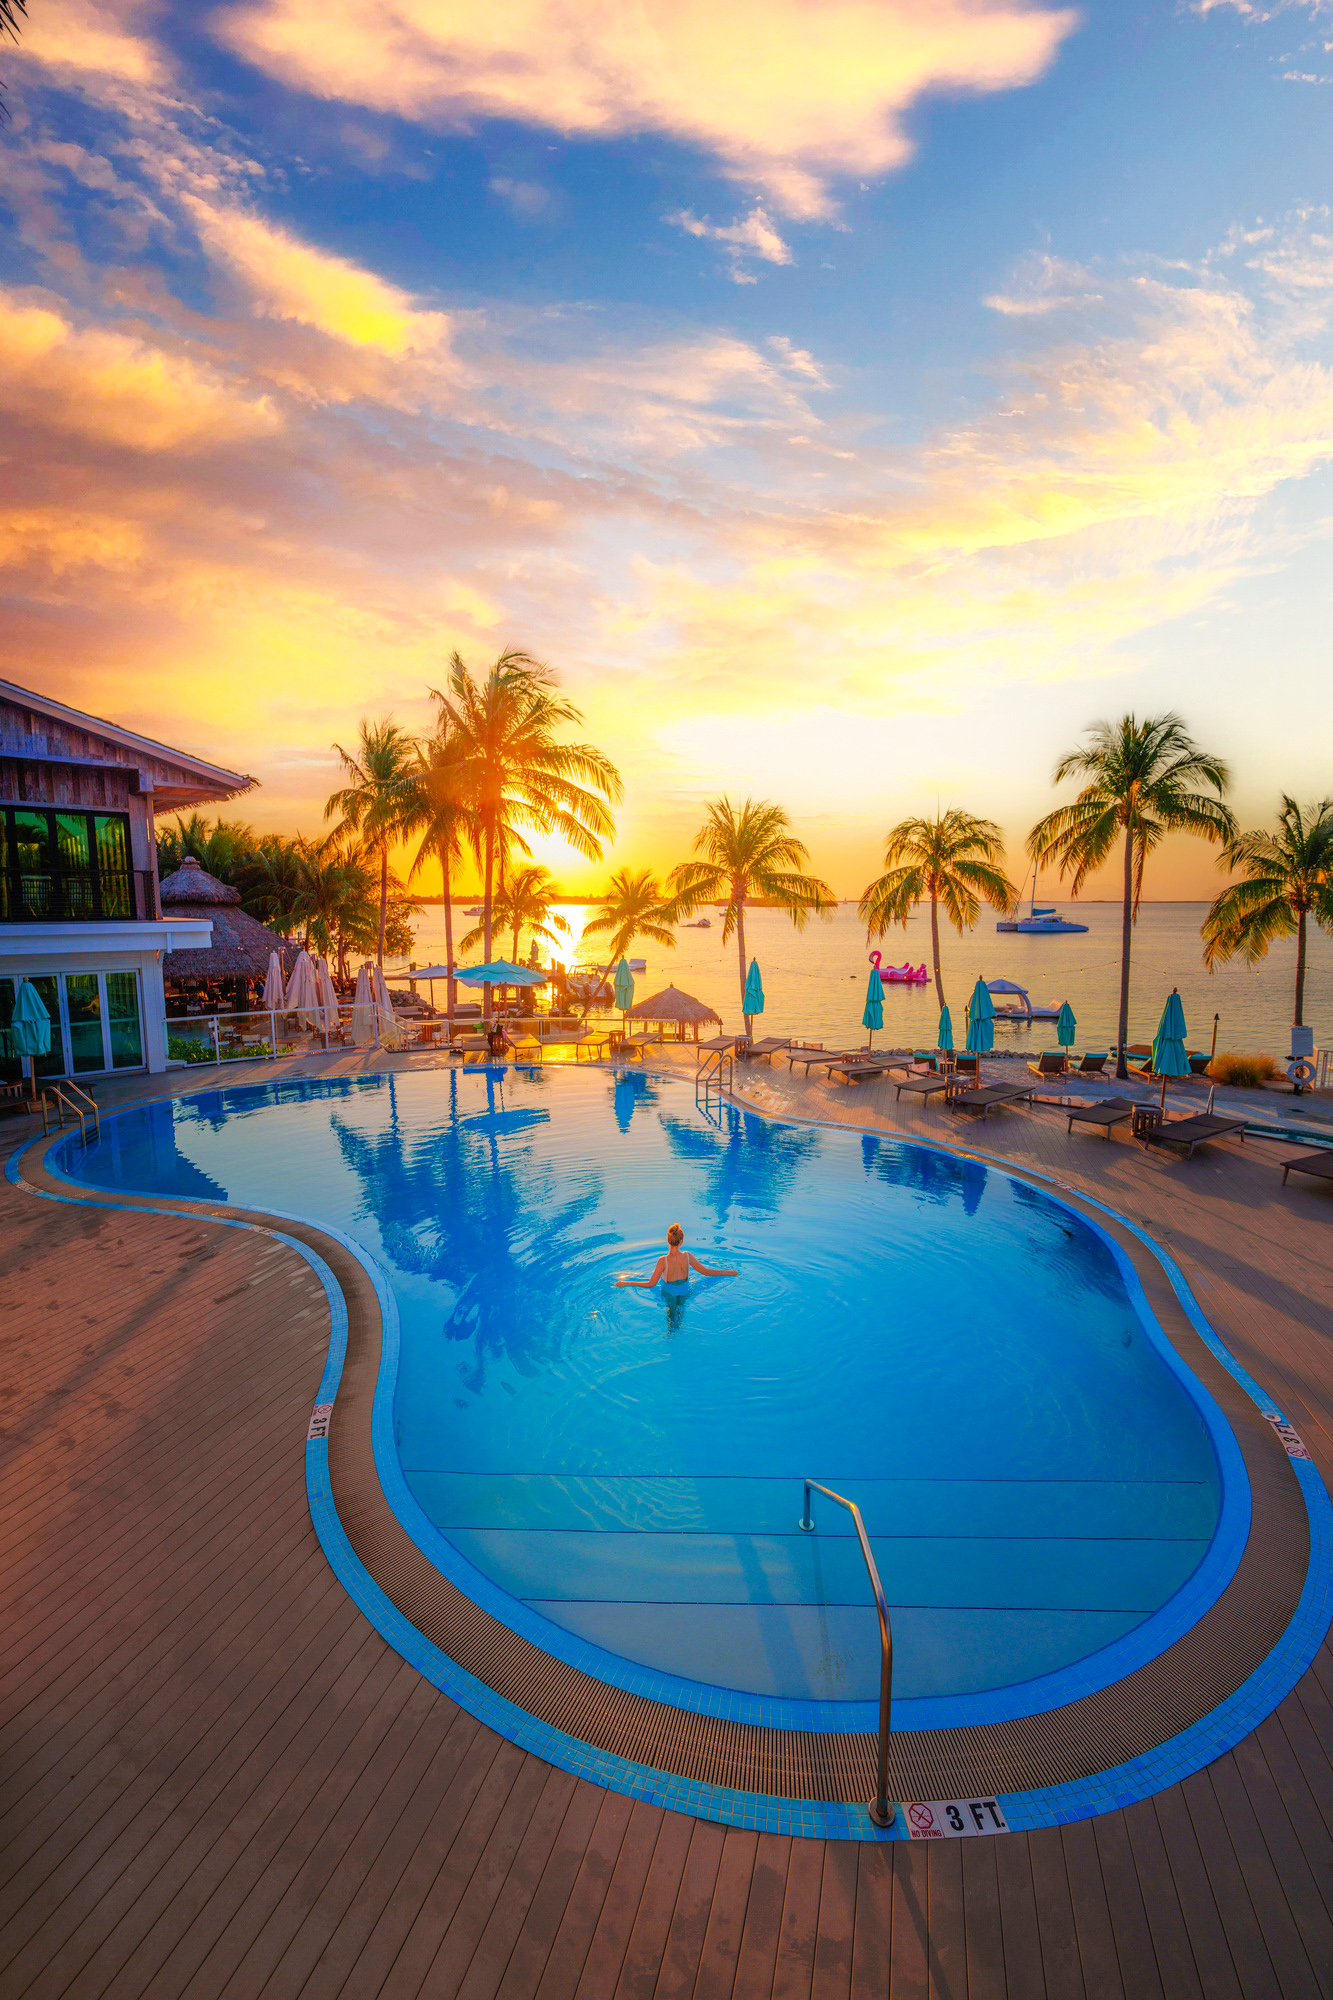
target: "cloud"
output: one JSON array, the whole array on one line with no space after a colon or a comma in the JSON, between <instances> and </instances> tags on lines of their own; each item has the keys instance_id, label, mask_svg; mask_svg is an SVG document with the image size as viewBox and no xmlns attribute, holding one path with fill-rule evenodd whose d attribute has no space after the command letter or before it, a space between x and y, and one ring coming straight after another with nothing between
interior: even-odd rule
<instances>
[{"instance_id":1,"label":"cloud","mask_svg":"<svg viewBox=\"0 0 1333 2000\"><path fill-rule=\"evenodd\" d=\"M557 205L556 198L550 188L538 182L523 180L505 176L495 176L489 182L490 190L502 199L521 220L532 221L549 214Z\"/></svg>"},{"instance_id":2,"label":"cloud","mask_svg":"<svg viewBox=\"0 0 1333 2000\"><path fill-rule=\"evenodd\" d=\"M197 450L272 434L282 420L269 399L240 392L205 362L156 348L136 335L105 326L79 330L50 307L22 303L11 293L0 292L0 349L6 357L0 373L0 407L16 418L76 435L94 443L145 453Z\"/></svg>"},{"instance_id":3,"label":"cloud","mask_svg":"<svg viewBox=\"0 0 1333 2000\"><path fill-rule=\"evenodd\" d=\"M156 9L148 0L46 0L34 7L21 44L25 58L58 74L64 81L90 75L137 86L162 84L168 73L160 51L145 32Z\"/></svg>"},{"instance_id":4,"label":"cloud","mask_svg":"<svg viewBox=\"0 0 1333 2000\"><path fill-rule=\"evenodd\" d=\"M389 0L372 14L357 0L251 0L214 16L213 31L230 50L292 87L452 130L495 118L591 139L654 131L702 148L731 176L761 188L781 213L809 219L832 213L831 179L876 177L902 165L912 152L904 115L928 93L996 92L1029 84L1045 72L1078 16L1022 0L781 0L640 0L499 0L481 9L467 0Z\"/></svg>"},{"instance_id":5,"label":"cloud","mask_svg":"<svg viewBox=\"0 0 1333 2000\"><path fill-rule=\"evenodd\" d=\"M307 326L355 348L369 348L394 358L437 351L447 343L451 323L444 313L417 310L406 293L348 260L310 246L290 233L248 212L212 207L192 195L183 200L209 253L229 268L244 286L256 313Z\"/></svg>"},{"instance_id":6,"label":"cloud","mask_svg":"<svg viewBox=\"0 0 1333 2000\"><path fill-rule=\"evenodd\" d=\"M792 252L773 225L762 205L757 205L744 219L730 225L715 225L684 210L665 219L692 236L717 242L725 246L731 262L731 276L736 283L754 283L754 276L744 268L743 259L749 254L776 265L789 265L792 261Z\"/></svg>"}]
</instances>

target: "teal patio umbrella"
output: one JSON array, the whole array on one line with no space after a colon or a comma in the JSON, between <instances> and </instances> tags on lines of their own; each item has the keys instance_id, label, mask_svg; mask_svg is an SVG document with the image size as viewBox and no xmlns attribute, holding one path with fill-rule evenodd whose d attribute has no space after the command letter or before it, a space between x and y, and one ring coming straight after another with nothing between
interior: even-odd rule
<instances>
[{"instance_id":1,"label":"teal patio umbrella","mask_svg":"<svg viewBox=\"0 0 1333 2000\"><path fill-rule=\"evenodd\" d=\"M634 1003L635 985L626 960L623 955L616 968L614 978L614 999L616 1007L620 1009L624 1018ZM622 1018L622 1028L626 1025Z\"/></svg>"},{"instance_id":2,"label":"teal patio umbrella","mask_svg":"<svg viewBox=\"0 0 1333 2000\"><path fill-rule=\"evenodd\" d=\"M1066 1048L1071 1047L1076 1037L1076 1019L1069 1004L1066 1000L1062 1005L1055 1024L1055 1031L1057 1043Z\"/></svg>"},{"instance_id":3,"label":"teal patio umbrella","mask_svg":"<svg viewBox=\"0 0 1333 2000\"><path fill-rule=\"evenodd\" d=\"M883 1029L883 984L877 967L872 966L869 977L862 1023L868 1032L868 1048L872 1045L874 1031Z\"/></svg>"},{"instance_id":4,"label":"teal patio umbrella","mask_svg":"<svg viewBox=\"0 0 1333 2000\"><path fill-rule=\"evenodd\" d=\"M1165 1006L1152 1047L1152 1072L1162 1078L1161 1105L1164 1110L1167 1079L1190 1076L1191 1072L1185 1045L1187 1029L1182 1005L1177 989L1173 989Z\"/></svg>"},{"instance_id":5,"label":"teal patio umbrella","mask_svg":"<svg viewBox=\"0 0 1333 2000\"><path fill-rule=\"evenodd\" d=\"M968 1028L966 1047L967 1053L980 1054L989 1052L993 1046L995 1008L984 979L979 977L968 1003Z\"/></svg>"},{"instance_id":6,"label":"teal patio umbrella","mask_svg":"<svg viewBox=\"0 0 1333 2000\"><path fill-rule=\"evenodd\" d=\"M955 1046L950 1011L946 1003L941 1010L937 1032L937 1048L942 1052L952 1052Z\"/></svg>"},{"instance_id":7,"label":"teal patio umbrella","mask_svg":"<svg viewBox=\"0 0 1333 2000\"><path fill-rule=\"evenodd\" d=\"M765 1001L759 968L756 960L752 958L747 975L743 995L743 1012L746 1018L746 1031L748 1037L751 1032L752 1018L764 1011Z\"/></svg>"},{"instance_id":8,"label":"teal patio umbrella","mask_svg":"<svg viewBox=\"0 0 1333 2000\"><path fill-rule=\"evenodd\" d=\"M48 1054L51 1047L51 1020L45 1004L32 981L26 979L19 983L10 1031L14 1049L18 1054L29 1058L29 1076L35 1092L35 1056Z\"/></svg>"}]
</instances>

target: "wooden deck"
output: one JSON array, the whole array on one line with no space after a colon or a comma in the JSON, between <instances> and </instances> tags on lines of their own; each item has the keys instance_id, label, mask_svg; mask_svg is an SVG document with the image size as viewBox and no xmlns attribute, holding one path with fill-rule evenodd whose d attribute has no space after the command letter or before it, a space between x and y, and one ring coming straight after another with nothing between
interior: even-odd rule
<instances>
[{"instance_id":1,"label":"wooden deck","mask_svg":"<svg viewBox=\"0 0 1333 2000\"><path fill-rule=\"evenodd\" d=\"M328 1571L305 1510L303 1438L327 1336L325 1299L305 1264L280 1244L206 1223L45 1203L1 1184L0 1598L0 1994L102 1996L525 1996L891 1996L891 2000L1307 1996L1333 1992L1333 1660L1328 1643L1300 1686L1248 1740L1192 1779L1132 1808L1061 1830L917 1847L803 1842L718 1828L603 1793L513 1748L420 1679L367 1625ZM802 1084L779 1072L743 1078L771 1110L943 1136L1060 1176L1138 1218L1180 1260L1224 1338L1289 1411L1327 1478L1333 1459L1333 1195L1315 1184L1280 1187L1279 1148L1229 1142L1187 1163L1076 1133L1042 1111L999 1113L982 1132L959 1116L893 1104L891 1087Z\"/></svg>"}]
</instances>

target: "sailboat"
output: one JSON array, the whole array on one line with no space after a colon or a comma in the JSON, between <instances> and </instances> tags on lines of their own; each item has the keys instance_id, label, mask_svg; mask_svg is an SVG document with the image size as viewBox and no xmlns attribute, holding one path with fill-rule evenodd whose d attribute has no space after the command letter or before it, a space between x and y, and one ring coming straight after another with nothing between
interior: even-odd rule
<instances>
[{"instance_id":1,"label":"sailboat","mask_svg":"<svg viewBox=\"0 0 1333 2000\"><path fill-rule=\"evenodd\" d=\"M998 932L1032 935L1061 935L1087 932L1088 926L1063 920L1053 906L1036 906L1035 899L1037 868L1034 864L1029 915L997 921L996 928Z\"/></svg>"}]
</instances>

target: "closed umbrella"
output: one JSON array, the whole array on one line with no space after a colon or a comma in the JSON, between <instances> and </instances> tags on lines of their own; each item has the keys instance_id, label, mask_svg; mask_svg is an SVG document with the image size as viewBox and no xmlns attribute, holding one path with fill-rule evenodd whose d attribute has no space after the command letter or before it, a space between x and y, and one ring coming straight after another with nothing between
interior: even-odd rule
<instances>
[{"instance_id":1,"label":"closed umbrella","mask_svg":"<svg viewBox=\"0 0 1333 2000\"><path fill-rule=\"evenodd\" d=\"M355 1045L364 1047L374 1044L376 1040L375 1002L369 965L363 965L358 974L351 1019L352 1027L352 1038Z\"/></svg>"},{"instance_id":2,"label":"closed umbrella","mask_svg":"<svg viewBox=\"0 0 1333 2000\"><path fill-rule=\"evenodd\" d=\"M1056 1020L1055 1029L1057 1043L1066 1048L1072 1046L1076 1037L1076 1020L1069 1003L1063 1002Z\"/></svg>"},{"instance_id":3,"label":"closed umbrella","mask_svg":"<svg viewBox=\"0 0 1333 2000\"><path fill-rule=\"evenodd\" d=\"M339 1003L326 958L321 955L315 963L315 982L321 1005L324 1029L327 1034L336 1030L339 1017Z\"/></svg>"},{"instance_id":4,"label":"closed umbrella","mask_svg":"<svg viewBox=\"0 0 1333 2000\"><path fill-rule=\"evenodd\" d=\"M622 1012L623 1018L634 1004L635 984L626 959L622 956L615 970L614 983L614 999L616 1007ZM626 1024L622 1018L622 1029Z\"/></svg>"},{"instance_id":5,"label":"closed umbrella","mask_svg":"<svg viewBox=\"0 0 1333 2000\"><path fill-rule=\"evenodd\" d=\"M868 1032L868 1048L873 1044L873 1031L883 1029L883 984L877 967L872 966L869 977L862 1023Z\"/></svg>"},{"instance_id":6,"label":"closed umbrella","mask_svg":"<svg viewBox=\"0 0 1333 2000\"><path fill-rule=\"evenodd\" d=\"M301 1026L308 1028L314 1025L320 998L315 976L313 961L307 951L301 950L297 955L287 987L283 1005L287 1012L297 1014Z\"/></svg>"},{"instance_id":7,"label":"closed umbrella","mask_svg":"<svg viewBox=\"0 0 1333 2000\"><path fill-rule=\"evenodd\" d=\"M968 1032L966 1042L966 1052L980 1055L990 1051L993 1046L995 1008L984 979L979 978L968 1003Z\"/></svg>"},{"instance_id":8,"label":"closed umbrella","mask_svg":"<svg viewBox=\"0 0 1333 2000\"><path fill-rule=\"evenodd\" d=\"M376 1016L377 1037L381 1040L390 1039L395 1021L391 997L382 966L376 964L370 968L372 992Z\"/></svg>"},{"instance_id":9,"label":"closed umbrella","mask_svg":"<svg viewBox=\"0 0 1333 2000\"><path fill-rule=\"evenodd\" d=\"M941 1010L937 1033L937 1047L942 1052L952 1052L955 1046L950 1011L947 1004Z\"/></svg>"},{"instance_id":10,"label":"closed umbrella","mask_svg":"<svg viewBox=\"0 0 1333 2000\"><path fill-rule=\"evenodd\" d=\"M1152 1047L1152 1071L1162 1079L1160 1104L1164 1110L1167 1079L1190 1076L1191 1072L1185 1045L1187 1028L1178 991L1174 988L1165 1006Z\"/></svg>"},{"instance_id":11,"label":"closed umbrella","mask_svg":"<svg viewBox=\"0 0 1333 2000\"><path fill-rule=\"evenodd\" d=\"M283 1010L284 1004L284 984L281 960L277 950L272 950L269 955L269 959L262 999L262 1005L265 1010L274 1012Z\"/></svg>"},{"instance_id":12,"label":"closed umbrella","mask_svg":"<svg viewBox=\"0 0 1333 2000\"><path fill-rule=\"evenodd\" d=\"M10 1030L13 1047L18 1054L29 1058L29 1075L35 1096L35 1057L49 1053L51 1046L51 1019L46 1007L32 980L24 980L19 984Z\"/></svg>"},{"instance_id":13,"label":"closed umbrella","mask_svg":"<svg viewBox=\"0 0 1333 2000\"><path fill-rule=\"evenodd\" d=\"M759 967L756 960L752 959L748 971L743 992L743 1013L745 1017L746 1031L747 1036L751 1034L753 1017L764 1012L765 1002Z\"/></svg>"}]
</instances>

